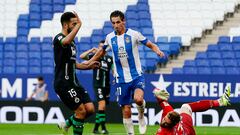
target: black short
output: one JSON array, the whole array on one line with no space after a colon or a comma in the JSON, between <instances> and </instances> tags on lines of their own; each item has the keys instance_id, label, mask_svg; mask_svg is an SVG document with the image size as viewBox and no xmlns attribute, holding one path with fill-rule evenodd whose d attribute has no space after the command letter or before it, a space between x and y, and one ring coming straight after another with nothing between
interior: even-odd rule
<instances>
[{"instance_id":1,"label":"black short","mask_svg":"<svg viewBox=\"0 0 240 135\"><path fill-rule=\"evenodd\" d=\"M97 100L98 101L104 100L108 103L109 102L110 94L110 88L102 87L94 87L94 89Z\"/></svg>"},{"instance_id":2,"label":"black short","mask_svg":"<svg viewBox=\"0 0 240 135\"><path fill-rule=\"evenodd\" d=\"M84 104L91 102L92 102L89 96L87 91L80 85L81 86L68 86L64 85L64 86L56 88L55 90L58 95L62 101L66 106L72 110L76 110L79 106L80 105L83 103Z\"/></svg>"}]
</instances>

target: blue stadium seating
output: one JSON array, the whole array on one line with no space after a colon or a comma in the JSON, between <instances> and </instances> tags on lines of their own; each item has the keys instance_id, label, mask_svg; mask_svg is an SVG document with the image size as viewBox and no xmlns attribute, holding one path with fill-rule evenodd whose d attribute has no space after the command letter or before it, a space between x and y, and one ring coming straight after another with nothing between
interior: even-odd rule
<instances>
[{"instance_id":1,"label":"blue stadium seating","mask_svg":"<svg viewBox=\"0 0 240 135\"><path fill-rule=\"evenodd\" d=\"M26 51L27 53L28 49L28 45L24 44L18 44L16 50L19 51Z\"/></svg>"},{"instance_id":2,"label":"blue stadium seating","mask_svg":"<svg viewBox=\"0 0 240 135\"><path fill-rule=\"evenodd\" d=\"M30 50L28 54L30 55L28 55L30 59L31 58L36 59L41 59L41 53L39 52L30 52Z\"/></svg>"},{"instance_id":3,"label":"blue stadium seating","mask_svg":"<svg viewBox=\"0 0 240 135\"><path fill-rule=\"evenodd\" d=\"M233 75L239 75L240 73L240 69L236 67L227 67L226 70L226 74Z\"/></svg>"},{"instance_id":4,"label":"blue stadium seating","mask_svg":"<svg viewBox=\"0 0 240 135\"><path fill-rule=\"evenodd\" d=\"M196 60L196 66L201 67L209 67L209 65L210 65L208 60L200 59L198 60Z\"/></svg>"},{"instance_id":5,"label":"blue stadium seating","mask_svg":"<svg viewBox=\"0 0 240 135\"><path fill-rule=\"evenodd\" d=\"M53 51L53 47L52 44L48 43L42 43L41 46L41 50L44 52L51 51L49 52Z\"/></svg>"},{"instance_id":6,"label":"blue stadium seating","mask_svg":"<svg viewBox=\"0 0 240 135\"><path fill-rule=\"evenodd\" d=\"M13 66L4 66L3 69L3 73L6 74L14 74L15 72L15 67Z\"/></svg>"},{"instance_id":7,"label":"blue stadium seating","mask_svg":"<svg viewBox=\"0 0 240 135\"><path fill-rule=\"evenodd\" d=\"M15 46L15 44L7 43L4 45L4 51L8 52L11 51L15 51L16 44Z\"/></svg>"},{"instance_id":8,"label":"blue stadium seating","mask_svg":"<svg viewBox=\"0 0 240 135\"><path fill-rule=\"evenodd\" d=\"M221 53L219 52L207 52L208 58L213 59L221 59Z\"/></svg>"},{"instance_id":9,"label":"blue stadium seating","mask_svg":"<svg viewBox=\"0 0 240 135\"><path fill-rule=\"evenodd\" d=\"M48 43L52 44L52 39L53 41L52 37L44 37L42 41L42 43Z\"/></svg>"},{"instance_id":10,"label":"blue stadium seating","mask_svg":"<svg viewBox=\"0 0 240 135\"><path fill-rule=\"evenodd\" d=\"M44 59L53 59L53 52L42 52L42 54L41 58Z\"/></svg>"},{"instance_id":11,"label":"blue stadium seating","mask_svg":"<svg viewBox=\"0 0 240 135\"><path fill-rule=\"evenodd\" d=\"M53 59L41 59L41 64L42 66L46 66L53 67L54 62Z\"/></svg>"},{"instance_id":12,"label":"blue stadium seating","mask_svg":"<svg viewBox=\"0 0 240 135\"><path fill-rule=\"evenodd\" d=\"M235 54L232 52L221 52L222 58L225 59L234 59L235 58Z\"/></svg>"},{"instance_id":13,"label":"blue stadium seating","mask_svg":"<svg viewBox=\"0 0 240 135\"><path fill-rule=\"evenodd\" d=\"M158 37L157 39L157 43L160 44L168 44L168 37L164 36L162 37Z\"/></svg>"},{"instance_id":14,"label":"blue stadium seating","mask_svg":"<svg viewBox=\"0 0 240 135\"><path fill-rule=\"evenodd\" d=\"M215 44L209 44L207 50L208 52L213 51L218 51L219 50L219 46Z\"/></svg>"},{"instance_id":15,"label":"blue stadium seating","mask_svg":"<svg viewBox=\"0 0 240 135\"><path fill-rule=\"evenodd\" d=\"M49 67L42 67L42 73L47 74L53 74L54 72L54 68L51 66L47 66Z\"/></svg>"},{"instance_id":16,"label":"blue stadium seating","mask_svg":"<svg viewBox=\"0 0 240 135\"><path fill-rule=\"evenodd\" d=\"M219 59L220 60L216 60L212 59L210 61L210 66L213 67L223 67L224 66L223 61Z\"/></svg>"},{"instance_id":17,"label":"blue stadium seating","mask_svg":"<svg viewBox=\"0 0 240 135\"><path fill-rule=\"evenodd\" d=\"M65 0L65 4L75 4L76 2L76 0Z\"/></svg>"},{"instance_id":18,"label":"blue stadium seating","mask_svg":"<svg viewBox=\"0 0 240 135\"><path fill-rule=\"evenodd\" d=\"M184 67L183 69L183 73L186 74L197 74L198 73L197 68L193 67Z\"/></svg>"},{"instance_id":19,"label":"blue stadium seating","mask_svg":"<svg viewBox=\"0 0 240 135\"><path fill-rule=\"evenodd\" d=\"M234 36L232 39L232 43L240 43L240 36Z\"/></svg>"},{"instance_id":20,"label":"blue stadium seating","mask_svg":"<svg viewBox=\"0 0 240 135\"><path fill-rule=\"evenodd\" d=\"M211 68L205 67L198 67L198 74L211 74L212 73Z\"/></svg>"},{"instance_id":21,"label":"blue stadium seating","mask_svg":"<svg viewBox=\"0 0 240 135\"><path fill-rule=\"evenodd\" d=\"M227 67L237 67L238 65L237 61L234 59L225 59L223 62L224 66Z\"/></svg>"},{"instance_id":22,"label":"blue stadium seating","mask_svg":"<svg viewBox=\"0 0 240 135\"><path fill-rule=\"evenodd\" d=\"M212 70L212 74L220 75L224 75L226 73L225 68L221 67L212 67L211 70Z\"/></svg>"},{"instance_id":23,"label":"blue stadium seating","mask_svg":"<svg viewBox=\"0 0 240 135\"><path fill-rule=\"evenodd\" d=\"M233 43L233 51L240 51L240 43Z\"/></svg>"},{"instance_id":24,"label":"blue stadium seating","mask_svg":"<svg viewBox=\"0 0 240 135\"><path fill-rule=\"evenodd\" d=\"M18 36L17 38L17 42L18 46L20 44L28 44L28 40L26 36Z\"/></svg>"},{"instance_id":25,"label":"blue stadium seating","mask_svg":"<svg viewBox=\"0 0 240 135\"><path fill-rule=\"evenodd\" d=\"M19 59L16 59L16 66L26 66L27 68L28 64L28 59L24 59L23 58Z\"/></svg>"},{"instance_id":26,"label":"blue stadium seating","mask_svg":"<svg viewBox=\"0 0 240 135\"><path fill-rule=\"evenodd\" d=\"M195 61L193 60L185 60L184 65L184 67L195 67L196 65Z\"/></svg>"},{"instance_id":27,"label":"blue stadium seating","mask_svg":"<svg viewBox=\"0 0 240 135\"><path fill-rule=\"evenodd\" d=\"M16 73L19 74L27 74L28 72L28 68L26 67L16 67Z\"/></svg>"},{"instance_id":28,"label":"blue stadium seating","mask_svg":"<svg viewBox=\"0 0 240 135\"><path fill-rule=\"evenodd\" d=\"M173 68L172 73L175 74L184 74L183 69L184 68Z\"/></svg>"},{"instance_id":29,"label":"blue stadium seating","mask_svg":"<svg viewBox=\"0 0 240 135\"><path fill-rule=\"evenodd\" d=\"M196 59L207 59L208 56L207 55L205 52L197 52L196 57Z\"/></svg>"},{"instance_id":30,"label":"blue stadium seating","mask_svg":"<svg viewBox=\"0 0 240 135\"><path fill-rule=\"evenodd\" d=\"M35 67L29 67L29 73L32 74L40 74L41 72L41 68L39 67L33 66Z\"/></svg>"},{"instance_id":31,"label":"blue stadium seating","mask_svg":"<svg viewBox=\"0 0 240 135\"><path fill-rule=\"evenodd\" d=\"M223 43L219 45L220 52L221 51L232 51L233 50L232 47L231 43Z\"/></svg>"},{"instance_id":32,"label":"blue stadium seating","mask_svg":"<svg viewBox=\"0 0 240 135\"><path fill-rule=\"evenodd\" d=\"M4 58L7 59L15 59L15 52L9 52L5 51L4 54Z\"/></svg>"},{"instance_id":33,"label":"blue stadium seating","mask_svg":"<svg viewBox=\"0 0 240 135\"><path fill-rule=\"evenodd\" d=\"M229 36L220 36L218 40L218 44L221 43L230 43L230 39L231 40Z\"/></svg>"}]
</instances>

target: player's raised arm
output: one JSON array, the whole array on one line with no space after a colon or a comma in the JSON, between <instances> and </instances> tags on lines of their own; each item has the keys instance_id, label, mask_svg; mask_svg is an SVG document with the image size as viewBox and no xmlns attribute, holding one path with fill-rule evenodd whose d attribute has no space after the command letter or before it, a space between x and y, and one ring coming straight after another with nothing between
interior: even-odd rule
<instances>
[{"instance_id":1,"label":"player's raised arm","mask_svg":"<svg viewBox=\"0 0 240 135\"><path fill-rule=\"evenodd\" d=\"M94 61L96 61L100 58L105 55L106 51L104 50L107 49L103 46L104 47L99 48L94 56L89 60L85 62L84 63L84 64L88 64Z\"/></svg>"},{"instance_id":2,"label":"player's raised arm","mask_svg":"<svg viewBox=\"0 0 240 135\"><path fill-rule=\"evenodd\" d=\"M158 56L163 57L166 55L159 49L157 45L153 43L149 40L148 40L146 44L146 46L154 51Z\"/></svg>"},{"instance_id":3,"label":"player's raised arm","mask_svg":"<svg viewBox=\"0 0 240 135\"><path fill-rule=\"evenodd\" d=\"M91 53L93 53L97 52L98 49L94 47L94 48L88 50L82 53L80 56L81 59L87 60L91 59L87 56Z\"/></svg>"},{"instance_id":4,"label":"player's raised arm","mask_svg":"<svg viewBox=\"0 0 240 135\"><path fill-rule=\"evenodd\" d=\"M97 61L91 61L93 62L89 62L89 64L81 63L76 63L76 68L82 70L95 69L100 67L100 63Z\"/></svg>"},{"instance_id":5,"label":"player's raised arm","mask_svg":"<svg viewBox=\"0 0 240 135\"><path fill-rule=\"evenodd\" d=\"M68 36L66 36L66 37L61 40L61 44L64 45L69 45L74 39L80 28L82 24L82 23L76 12L73 12L75 16L75 18L71 18L70 22L65 22L61 20L62 25L63 29L66 29L67 31L71 31L71 32L67 34L62 31L63 34Z\"/></svg>"}]
</instances>

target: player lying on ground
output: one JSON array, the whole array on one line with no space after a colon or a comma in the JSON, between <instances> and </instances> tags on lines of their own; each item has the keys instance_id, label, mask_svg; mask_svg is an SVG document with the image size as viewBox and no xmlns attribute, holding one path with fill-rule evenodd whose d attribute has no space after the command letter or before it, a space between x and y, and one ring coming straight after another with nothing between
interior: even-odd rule
<instances>
[{"instance_id":1,"label":"player lying on ground","mask_svg":"<svg viewBox=\"0 0 240 135\"><path fill-rule=\"evenodd\" d=\"M229 101L230 91L230 87L228 87L220 98L216 100L203 100L195 102L183 104L181 108L179 113L173 110L172 106L168 103L169 94L167 91L163 90L154 90L153 92L157 99L158 103L161 107L163 110L162 116L161 118L160 127L157 132L156 135L196 135L195 131L193 127L192 112L200 112L205 111L211 108L230 105L230 99Z\"/></svg>"}]
</instances>

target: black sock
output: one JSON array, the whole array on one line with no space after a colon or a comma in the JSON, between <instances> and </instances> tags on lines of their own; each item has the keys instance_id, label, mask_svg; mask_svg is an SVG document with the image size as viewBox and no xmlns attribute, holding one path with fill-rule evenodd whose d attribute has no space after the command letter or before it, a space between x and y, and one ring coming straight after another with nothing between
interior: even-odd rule
<instances>
[{"instance_id":1,"label":"black sock","mask_svg":"<svg viewBox=\"0 0 240 135\"><path fill-rule=\"evenodd\" d=\"M84 119L79 119L75 117L73 117L73 122L72 120L73 126L73 134L76 135L82 135L84 126Z\"/></svg>"},{"instance_id":2,"label":"black sock","mask_svg":"<svg viewBox=\"0 0 240 135\"><path fill-rule=\"evenodd\" d=\"M95 131L99 129L98 128L100 124L99 117L99 113L96 113L95 120L95 125L94 129Z\"/></svg>"},{"instance_id":3,"label":"black sock","mask_svg":"<svg viewBox=\"0 0 240 135\"><path fill-rule=\"evenodd\" d=\"M106 130L106 125L105 127L106 119L106 115L104 110L99 110L99 121L102 128L102 130Z\"/></svg>"}]
</instances>

